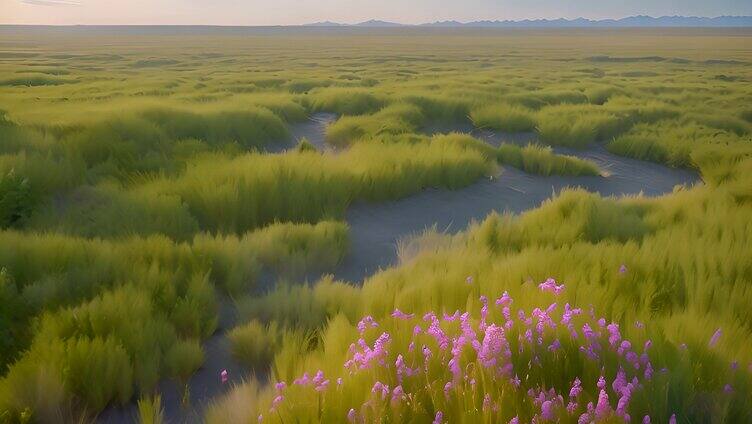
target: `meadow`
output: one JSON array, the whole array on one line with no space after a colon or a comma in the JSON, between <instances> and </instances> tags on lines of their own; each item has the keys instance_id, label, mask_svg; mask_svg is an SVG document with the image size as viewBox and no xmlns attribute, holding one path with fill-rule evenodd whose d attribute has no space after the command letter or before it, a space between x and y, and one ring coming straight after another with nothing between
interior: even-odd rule
<instances>
[{"instance_id":1,"label":"meadow","mask_svg":"<svg viewBox=\"0 0 752 424\"><path fill-rule=\"evenodd\" d=\"M0 422L94 422L112 409L132 407L134 420L147 423L175 419L164 406L160 382L170 380L192 392L191 376L211 359L203 343L221 332L220 319L229 313L235 319L226 334L233 357L242 365L207 408L184 401L181 409L198 411L208 423L243 422L742 422L752 421L752 308L752 31L738 29L538 30L143 28L1 28L0 33L0 384ZM486 179L503 179L509 167L534 176L609 178L608 169L556 150L584 151L596 145L613 154L697 172L703 182L659 196L604 197L575 187L555 194L539 207L517 215L498 211L456 233L430 229L397 247L400 262L361 281L341 281L331 276L351 251L347 214L352 207L394 201L428 190L459 190ZM293 128L320 111L338 116L324 131L325 149L291 137ZM465 129L497 131L503 142L497 148ZM521 134L536 141L525 145L512 142Z\"/></svg>"}]
</instances>

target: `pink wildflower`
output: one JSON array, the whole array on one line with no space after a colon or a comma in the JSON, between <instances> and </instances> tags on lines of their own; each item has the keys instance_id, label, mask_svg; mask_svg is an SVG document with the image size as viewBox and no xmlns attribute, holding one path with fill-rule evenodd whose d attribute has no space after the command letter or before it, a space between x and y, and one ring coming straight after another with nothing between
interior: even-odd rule
<instances>
[{"instance_id":1,"label":"pink wildflower","mask_svg":"<svg viewBox=\"0 0 752 424\"><path fill-rule=\"evenodd\" d=\"M507 291L504 291L503 295L497 299L496 298L495 304L498 306L507 306L511 304L513 300L509 295Z\"/></svg>"},{"instance_id":2,"label":"pink wildflower","mask_svg":"<svg viewBox=\"0 0 752 424\"><path fill-rule=\"evenodd\" d=\"M405 395L403 389L401 385L397 385L393 390L392 393L391 402L394 403L401 401L405 399Z\"/></svg>"},{"instance_id":3,"label":"pink wildflower","mask_svg":"<svg viewBox=\"0 0 752 424\"><path fill-rule=\"evenodd\" d=\"M348 412L347 417L348 421L352 423L355 422L356 418L356 412L352 407Z\"/></svg>"},{"instance_id":4,"label":"pink wildflower","mask_svg":"<svg viewBox=\"0 0 752 424\"><path fill-rule=\"evenodd\" d=\"M393 318L406 320L408 319L412 319L414 316L414 314L408 314L403 312L398 309L395 309L392 313L391 315Z\"/></svg>"},{"instance_id":5,"label":"pink wildflower","mask_svg":"<svg viewBox=\"0 0 752 424\"><path fill-rule=\"evenodd\" d=\"M378 323L374 320L372 316L368 315L361 319L357 325L358 330L360 334L363 334L366 330L368 327L373 328L378 327Z\"/></svg>"},{"instance_id":6,"label":"pink wildflower","mask_svg":"<svg viewBox=\"0 0 752 424\"><path fill-rule=\"evenodd\" d=\"M575 378L575 379L569 393L569 397L572 398L576 398L580 395L583 390L581 386L581 382L579 378Z\"/></svg>"},{"instance_id":7,"label":"pink wildflower","mask_svg":"<svg viewBox=\"0 0 752 424\"><path fill-rule=\"evenodd\" d=\"M609 402L609 398L607 392L602 388L599 394L598 401L595 410L596 417L599 419L603 419L609 415L611 408Z\"/></svg>"},{"instance_id":8,"label":"pink wildflower","mask_svg":"<svg viewBox=\"0 0 752 424\"><path fill-rule=\"evenodd\" d=\"M293 384L298 385L306 385L310 384L310 379L309 375L306 371L302 376L294 380Z\"/></svg>"},{"instance_id":9,"label":"pink wildflower","mask_svg":"<svg viewBox=\"0 0 752 424\"><path fill-rule=\"evenodd\" d=\"M433 421L433 424L442 424L443 422L443 414L441 411L437 411L435 415L435 417Z\"/></svg>"},{"instance_id":10,"label":"pink wildflower","mask_svg":"<svg viewBox=\"0 0 752 424\"><path fill-rule=\"evenodd\" d=\"M619 329L619 325L615 323L612 323L607 326L608 333L609 331L609 336L608 340L611 346L616 346L616 345L621 339L621 335Z\"/></svg>"},{"instance_id":11,"label":"pink wildflower","mask_svg":"<svg viewBox=\"0 0 752 424\"><path fill-rule=\"evenodd\" d=\"M273 399L271 409L270 407L270 411L275 411L280 404L284 401L284 396L280 395L278 395Z\"/></svg>"},{"instance_id":12,"label":"pink wildflower","mask_svg":"<svg viewBox=\"0 0 752 424\"><path fill-rule=\"evenodd\" d=\"M373 385L372 389L372 393L379 394L381 394L382 399L385 399L388 394L390 393L389 386L378 381Z\"/></svg>"},{"instance_id":13,"label":"pink wildflower","mask_svg":"<svg viewBox=\"0 0 752 424\"><path fill-rule=\"evenodd\" d=\"M722 332L720 328L718 328L714 333L711 338L709 342L709 347L713 347L716 345L722 334Z\"/></svg>"},{"instance_id":14,"label":"pink wildflower","mask_svg":"<svg viewBox=\"0 0 752 424\"><path fill-rule=\"evenodd\" d=\"M542 403L541 408L541 417L545 420L552 420L556 417L554 417L553 406L554 406L552 401L548 400L547 400Z\"/></svg>"},{"instance_id":15,"label":"pink wildflower","mask_svg":"<svg viewBox=\"0 0 752 424\"><path fill-rule=\"evenodd\" d=\"M557 285L555 280L553 278L549 278L542 283L540 283L538 287L543 291L548 291L553 293L556 295L560 294L564 289L564 285Z\"/></svg>"}]
</instances>

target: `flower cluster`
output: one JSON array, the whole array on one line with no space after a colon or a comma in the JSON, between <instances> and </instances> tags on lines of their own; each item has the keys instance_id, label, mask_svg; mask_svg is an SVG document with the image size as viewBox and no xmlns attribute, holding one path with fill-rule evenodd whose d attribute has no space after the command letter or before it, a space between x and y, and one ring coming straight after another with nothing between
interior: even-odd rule
<instances>
[{"instance_id":1,"label":"flower cluster","mask_svg":"<svg viewBox=\"0 0 752 424\"><path fill-rule=\"evenodd\" d=\"M413 409L430 412L434 423L443 423L451 411L446 408L456 399L462 406L470 399L478 402L476 409L498 421L511 423L573 421L585 423L619 420L630 423L630 406L633 396L653 382L654 366L650 353L652 343L649 339L637 345L623 336L619 324L597 317L592 307L588 313L566 302L561 308L557 301L528 311L522 309L512 312L513 298L506 291L490 306L486 296L479 297L480 309L475 319L470 311L447 313L427 312L422 317L395 309L389 322L382 327L369 315L358 322L359 339L350 345L343 376L337 379L338 390L346 388L348 379L371 379L370 393L362 404L353 405L341 416L351 422L367 422L379 414L372 412L379 407L393 411L412 403ZM596 374L572 376L561 385L544 383L545 366L571 360L575 354ZM320 370L311 378L307 373L294 381L296 386L309 386L325 396L329 381ZM564 290L564 286L549 278L538 286L540 290L558 297ZM277 409L284 400L284 382L277 384L278 396L273 399L272 410ZM709 345L714 346L721 336L720 329L712 337ZM636 419L649 423L652 417L641 414ZM527 407L517 408L522 397ZM505 408L504 401L517 403Z\"/></svg>"}]
</instances>

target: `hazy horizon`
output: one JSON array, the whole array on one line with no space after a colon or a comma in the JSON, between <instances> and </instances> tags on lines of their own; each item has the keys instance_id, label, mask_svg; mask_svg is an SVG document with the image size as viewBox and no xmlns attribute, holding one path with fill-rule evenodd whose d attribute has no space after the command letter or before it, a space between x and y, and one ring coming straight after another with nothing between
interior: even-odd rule
<instances>
[{"instance_id":1,"label":"hazy horizon","mask_svg":"<svg viewBox=\"0 0 752 424\"><path fill-rule=\"evenodd\" d=\"M752 3L741 0L721 0L713 3L691 0L679 6L670 0L639 0L626 4L613 0L599 2L594 0L580 0L565 2L553 0L513 1L469 0L460 4L446 0L418 0L405 5L395 0L372 1L368 0L328 0L301 2L293 0L263 1L220 0L204 3L197 0L137 0L133 1L111 0L0 0L0 24L84 25L299 25L325 21L351 24L375 19L406 24L418 24L438 21L453 20L464 22L482 20L564 19L586 18L591 19L617 19L634 15L665 16L677 15L707 17L752 15Z\"/></svg>"}]
</instances>

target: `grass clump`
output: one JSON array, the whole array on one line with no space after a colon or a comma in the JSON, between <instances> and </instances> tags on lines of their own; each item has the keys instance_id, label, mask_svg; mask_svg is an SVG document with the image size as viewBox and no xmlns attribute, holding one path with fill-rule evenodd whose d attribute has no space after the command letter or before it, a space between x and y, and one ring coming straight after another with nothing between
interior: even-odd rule
<instances>
[{"instance_id":1,"label":"grass clump","mask_svg":"<svg viewBox=\"0 0 752 424\"><path fill-rule=\"evenodd\" d=\"M730 153L729 146L741 146L740 141L733 133L712 128L701 124L676 121L664 121L656 125L640 124L615 139L607 145L608 150L621 155L662 163L676 167L692 167L696 165L692 155L697 156L699 152L709 148L726 150Z\"/></svg>"},{"instance_id":2,"label":"grass clump","mask_svg":"<svg viewBox=\"0 0 752 424\"><path fill-rule=\"evenodd\" d=\"M418 106L402 103L389 105L373 115L349 116L342 117L327 127L326 132L327 142L339 147L344 147L360 139L414 133L425 120Z\"/></svg>"},{"instance_id":3,"label":"grass clump","mask_svg":"<svg viewBox=\"0 0 752 424\"><path fill-rule=\"evenodd\" d=\"M187 384L190 377L193 373L200 368L204 361L204 355L203 350L197 340L180 340L173 344L167 351L165 355L165 362L169 375L183 385Z\"/></svg>"},{"instance_id":4,"label":"grass clump","mask_svg":"<svg viewBox=\"0 0 752 424\"><path fill-rule=\"evenodd\" d=\"M297 152L302 153L313 152L317 152L318 150L307 138L303 137L298 143L295 148Z\"/></svg>"},{"instance_id":5,"label":"grass clump","mask_svg":"<svg viewBox=\"0 0 752 424\"><path fill-rule=\"evenodd\" d=\"M161 396L159 395L153 395L155 396L141 398L138 402L138 419L140 424L161 424L165 422L164 411L162 407Z\"/></svg>"},{"instance_id":6,"label":"grass clump","mask_svg":"<svg viewBox=\"0 0 752 424\"><path fill-rule=\"evenodd\" d=\"M273 322L265 326L258 321L253 320L245 324L232 329L228 336L232 346L231 348L233 356L240 362L252 369L261 370L270 364L278 345L281 341L281 335L278 326Z\"/></svg>"},{"instance_id":7,"label":"grass clump","mask_svg":"<svg viewBox=\"0 0 752 424\"><path fill-rule=\"evenodd\" d=\"M331 87L313 90L309 94L308 103L311 110L316 111L332 112L342 115L358 115L375 112L384 106L386 102L382 96L378 96L367 90L358 88L336 87Z\"/></svg>"},{"instance_id":8,"label":"grass clump","mask_svg":"<svg viewBox=\"0 0 752 424\"><path fill-rule=\"evenodd\" d=\"M310 223L320 220L342 217L348 205L355 200L377 201L400 198L427 187L459 188L493 172L494 162L477 151L477 147L469 148L441 137L436 137L420 143L383 143L376 141L358 143L342 154L330 155L292 152L274 156L255 154L249 154L226 160L224 166L216 167L217 157L210 157L194 163L179 178L164 178L151 182L147 188L150 192L168 196L177 195L185 202L201 228L213 231L240 233L279 221Z\"/></svg>"},{"instance_id":9,"label":"grass clump","mask_svg":"<svg viewBox=\"0 0 752 424\"><path fill-rule=\"evenodd\" d=\"M522 107L504 104L501 105L487 106L471 111L470 117L476 127L483 128L488 128L510 133L526 132L534 130L536 126L535 116L532 112Z\"/></svg>"},{"instance_id":10,"label":"grass clump","mask_svg":"<svg viewBox=\"0 0 752 424\"><path fill-rule=\"evenodd\" d=\"M627 125L626 118L608 110L598 109L594 106L585 108L565 105L542 109L538 114L538 120L537 131L542 141L549 144L578 148L583 148L596 141L607 140L625 130Z\"/></svg>"},{"instance_id":11,"label":"grass clump","mask_svg":"<svg viewBox=\"0 0 752 424\"><path fill-rule=\"evenodd\" d=\"M530 144L524 147L520 147L512 144L503 143L499 146L498 153L498 158L501 163L507 164L523 170L528 173L547 176L554 175L570 175L579 176L588 175L592 176L601 174L596 165L591 162L571 156L554 154L550 147L541 146Z\"/></svg>"}]
</instances>

